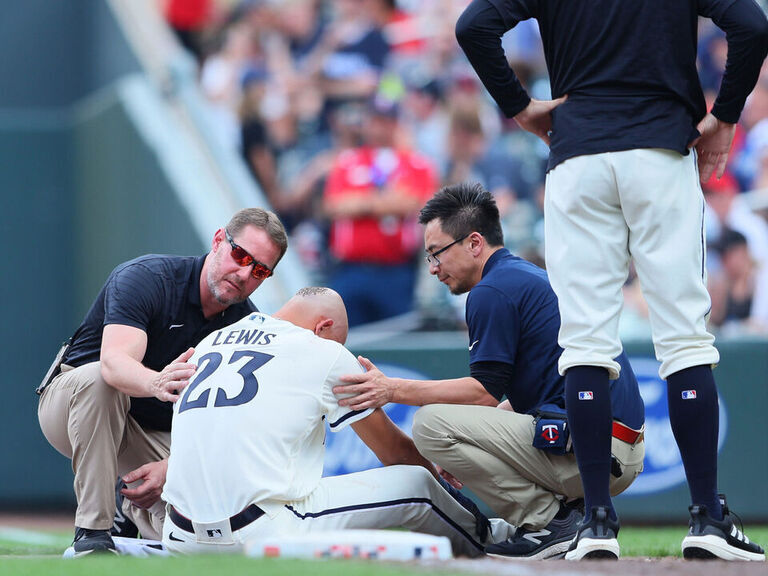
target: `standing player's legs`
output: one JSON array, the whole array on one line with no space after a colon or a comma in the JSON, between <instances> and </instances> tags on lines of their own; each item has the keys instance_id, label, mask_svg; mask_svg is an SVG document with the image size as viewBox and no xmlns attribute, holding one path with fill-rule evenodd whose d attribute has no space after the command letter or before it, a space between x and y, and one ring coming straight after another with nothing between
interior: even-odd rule
<instances>
[{"instance_id":1,"label":"standing player's legs","mask_svg":"<svg viewBox=\"0 0 768 576\"><path fill-rule=\"evenodd\" d=\"M549 277L553 288L558 297L561 320L559 343L564 350L559 362L560 373L565 375L565 398L575 453L583 483L586 515L578 537L578 551L569 551L567 558L596 557L618 557L619 551L616 536L618 525L609 490L612 417L610 399L609 375L615 379L620 368L614 360L622 350L618 334L619 319L623 303L622 286L628 275L629 256L627 246L628 232L617 190L611 153L571 158L548 173L546 184L545 213L546 258Z\"/></svg>"},{"instance_id":2,"label":"standing player's legs","mask_svg":"<svg viewBox=\"0 0 768 576\"><path fill-rule=\"evenodd\" d=\"M656 353L661 362L660 375L668 384L667 393L671 426L681 454L691 495L691 532L682 545L685 557L717 556L726 559L765 559L760 549L739 535L729 518L723 519L723 512L717 492L717 447L719 422L718 395L711 368L719 359L713 337L706 329L706 318L710 309L710 298L706 287L705 240L703 221L704 201L700 187L695 154L683 156L669 150L639 150L620 154L617 163L626 218L631 231L629 242L644 295L648 303Z\"/></svg>"},{"instance_id":3,"label":"standing player's legs","mask_svg":"<svg viewBox=\"0 0 768 576\"><path fill-rule=\"evenodd\" d=\"M558 298L561 320L559 343L564 349L559 362L560 374L580 365L605 368L613 379L617 377L620 367L614 360L623 350L618 335L620 313L623 305L622 286L628 275L629 258L627 242L628 232L617 191L610 153L570 158L549 172L546 179L545 212L545 254L549 279Z\"/></svg>"},{"instance_id":4,"label":"standing player's legs","mask_svg":"<svg viewBox=\"0 0 768 576\"><path fill-rule=\"evenodd\" d=\"M717 393L710 366L720 359L713 345L714 337L706 331L706 317L710 309L710 299L706 288L705 243L703 224L704 199L699 186L694 154L684 157L671 150L638 150L619 155L622 197L627 221L631 229L629 244L648 307L656 354L661 361L660 376L667 380L670 420L683 460L693 503L706 506L717 518L721 517L717 493L717 464L718 408Z\"/></svg>"}]
</instances>

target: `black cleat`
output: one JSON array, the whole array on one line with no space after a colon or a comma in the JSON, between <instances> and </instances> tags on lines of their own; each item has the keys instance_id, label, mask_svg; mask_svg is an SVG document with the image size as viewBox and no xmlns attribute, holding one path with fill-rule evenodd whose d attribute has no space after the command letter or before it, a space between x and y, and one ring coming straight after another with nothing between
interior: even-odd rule
<instances>
[{"instance_id":1,"label":"black cleat","mask_svg":"<svg viewBox=\"0 0 768 576\"><path fill-rule=\"evenodd\" d=\"M688 535L682 540L682 551L684 559L718 559L732 561L765 561L764 550L758 545L752 542L735 526L725 501L725 497L721 495L721 501L723 509L723 520L715 520L709 516L706 506L693 505L688 508L691 516Z\"/></svg>"},{"instance_id":2,"label":"black cleat","mask_svg":"<svg viewBox=\"0 0 768 576\"><path fill-rule=\"evenodd\" d=\"M544 559L558 557L564 555L577 532L582 516L578 510L570 508L565 519L553 519L544 528L537 530L530 530L522 527L517 529L512 537L503 542L487 546L486 553L491 556L512 559Z\"/></svg>"},{"instance_id":3,"label":"black cleat","mask_svg":"<svg viewBox=\"0 0 768 576\"><path fill-rule=\"evenodd\" d=\"M80 557L93 553L110 553L117 554L113 540L108 530L95 530L76 527L75 536L73 543L74 553L75 558Z\"/></svg>"},{"instance_id":4,"label":"black cleat","mask_svg":"<svg viewBox=\"0 0 768 576\"><path fill-rule=\"evenodd\" d=\"M581 523L578 530L565 555L565 560L600 559L606 559L617 560L620 555L620 549L617 539L617 535L619 531L619 524L617 520L611 519L607 507L592 507L590 520L588 524Z\"/></svg>"}]
</instances>

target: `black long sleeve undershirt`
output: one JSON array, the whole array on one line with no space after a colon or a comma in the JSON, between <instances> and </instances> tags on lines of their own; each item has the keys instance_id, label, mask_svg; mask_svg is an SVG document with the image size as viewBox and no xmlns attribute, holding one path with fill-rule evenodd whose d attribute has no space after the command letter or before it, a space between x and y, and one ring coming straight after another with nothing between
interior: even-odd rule
<instances>
[{"instance_id":1,"label":"black long sleeve undershirt","mask_svg":"<svg viewBox=\"0 0 768 576\"><path fill-rule=\"evenodd\" d=\"M514 366L510 364L502 362L488 361L473 362L470 366L470 372L471 376L480 382L489 394L490 394L500 402L506 392L506 387L513 379Z\"/></svg>"}]
</instances>

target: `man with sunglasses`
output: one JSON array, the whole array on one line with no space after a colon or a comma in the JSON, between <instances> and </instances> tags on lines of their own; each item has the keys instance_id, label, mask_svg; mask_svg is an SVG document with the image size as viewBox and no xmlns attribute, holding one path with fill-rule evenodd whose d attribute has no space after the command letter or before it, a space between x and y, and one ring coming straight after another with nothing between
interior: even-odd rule
<instances>
[{"instance_id":1,"label":"man with sunglasses","mask_svg":"<svg viewBox=\"0 0 768 576\"><path fill-rule=\"evenodd\" d=\"M381 406L389 402L423 406L414 417L413 438L420 452L440 466L444 477L458 489L464 484L500 517L519 528L509 540L487 547L485 552L499 557L541 559L564 555L583 518L577 504L583 493L576 458L569 451L564 405L564 380L556 368L562 350L556 342L560 323L557 301L545 271L505 250L498 209L492 195L479 185L461 184L442 188L419 213L430 272L456 295L467 293L466 314L469 336L470 376L434 381L388 378L367 359L360 359L368 372L341 378L350 385L333 388L335 393L357 394L338 403L358 410ZM612 494L624 491L642 470L644 409L638 385L624 353L616 359L623 367L621 377L612 384L614 424Z\"/></svg>"},{"instance_id":2,"label":"man with sunglasses","mask_svg":"<svg viewBox=\"0 0 768 576\"><path fill-rule=\"evenodd\" d=\"M76 557L96 551L115 551L110 532L115 514L115 482L119 475L129 486L121 491L128 500L119 512L127 515L138 527L143 537L159 539L165 514L160 498L169 454L172 406L196 370L189 362L193 346L209 334L256 310L248 297L270 276L287 249L287 235L277 215L259 208L248 208L237 212L226 226L214 233L210 253L197 257L145 255L114 268L64 354L58 374L40 389L39 420L44 435L59 452L72 459L77 505L74 548Z\"/></svg>"}]
</instances>

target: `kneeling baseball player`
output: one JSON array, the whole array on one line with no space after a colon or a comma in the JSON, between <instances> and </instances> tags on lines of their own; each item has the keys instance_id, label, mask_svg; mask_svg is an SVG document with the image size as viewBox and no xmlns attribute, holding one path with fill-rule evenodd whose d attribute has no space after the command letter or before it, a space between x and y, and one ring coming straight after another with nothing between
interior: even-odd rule
<instances>
[{"instance_id":1,"label":"kneeling baseball player","mask_svg":"<svg viewBox=\"0 0 768 576\"><path fill-rule=\"evenodd\" d=\"M502 520L489 521L468 502L461 503L439 484L434 467L419 454L410 438L397 428L381 409L353 410L340 406L332 390L343 374L364 371L355 357L343 347L348 329L345 307L339 295L328 288L303 288L273 316L256 312L202 340L191 360L198 370L173 407L172 448L162 499L168 504L162 542L171 553L240 553L247 543L271 536L344 529L379 529L399 527L449 538L455 555L477 556L483 554L485 545L506 539L513 528ZM332 432L350 425L386 467L337 477L321 478L326 420Z\"/></svg>"}]
</instances>

